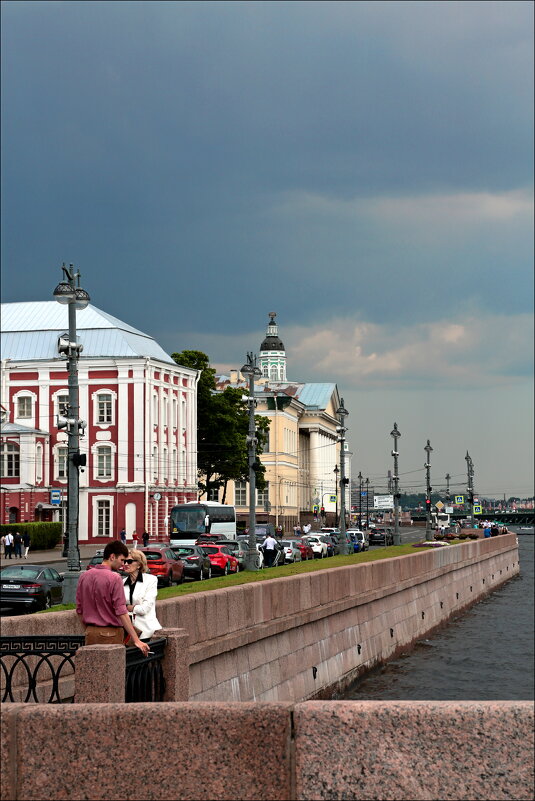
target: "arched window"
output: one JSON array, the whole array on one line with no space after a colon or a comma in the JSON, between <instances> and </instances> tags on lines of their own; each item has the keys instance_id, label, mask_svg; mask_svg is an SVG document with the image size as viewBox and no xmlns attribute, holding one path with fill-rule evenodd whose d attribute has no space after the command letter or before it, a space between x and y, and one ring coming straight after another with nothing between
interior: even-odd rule
<instances>
[{"instance_id":1,"label":"arched window","mask_svg":"<svg viewBox=\"0 0 535 801\"><path fill-rule=\"evenodd\" d=\"M4 442L1 447L1 477L3 478L20 477L20 450L18 444L10 442Z\"/></svg>"}]
</instances>

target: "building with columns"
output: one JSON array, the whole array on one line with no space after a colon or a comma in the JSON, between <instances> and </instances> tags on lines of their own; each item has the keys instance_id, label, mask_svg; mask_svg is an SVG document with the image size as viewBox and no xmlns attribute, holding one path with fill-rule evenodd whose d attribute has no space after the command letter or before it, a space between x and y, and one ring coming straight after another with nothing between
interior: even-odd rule
<instances>
[{"instance_id":1,"label":"building with columns","mask_svg":"<svg viewBox=\"0 0 535 801\"><path fill-rule=\"evenodd\" d=\"M324 507L326 524L333 525L341 503L335 468L339 466L340 448L336 412L340 405L340 397L336 383L305 383L288 381L286 377L286 354L284 345L279 336L274 313L270 313L268 327L258 355L258 366L262 373L255 383L256 413L270 419L269 440L261 457L266 471L266 489L262 492L257 491L256 520L282 525L286 533L291 532L296 523L321 522L318 514L315 522L314 506L319 510ZM248 482L228 482L226 501L236 505L238 520L246 522L248 518ZM217 390L222 391L228 386L239 387L248 392L248 383L238 370L231 370L229 375L216 375ZM346 475L351 478L350 460L351 454L346 450ZM347 512L350 494L348 489L345 496ZM217 500L217 492L213 491L210 499Z\"/></svg>"},{"instance_id":2,"label":"building with columns","mask_svg":"<svg viewBox=\"0 0 535 801\"><path fill-rule=\"evenodd\" d=\"M197 499L197 424L196 413L197 371L177 365L153 338L91 305L77 312L77 334L83 349L79 361L80 418L88 423L79 445L81 454L86 454L86 466L80 470L79 542L100 542L116 537L124 526L129 540L135 531L140 539L145 526L153 540L167 536L167 512L175 503ZM3 304L1 341L2 359L1 396L2 411L0 520L7 522L66 519L67 489L67 435L58 425L68 403L68 376L65 359L57 353L58 337L68 330L68 308L53 301Z\"/></svg>"}]
</instances>

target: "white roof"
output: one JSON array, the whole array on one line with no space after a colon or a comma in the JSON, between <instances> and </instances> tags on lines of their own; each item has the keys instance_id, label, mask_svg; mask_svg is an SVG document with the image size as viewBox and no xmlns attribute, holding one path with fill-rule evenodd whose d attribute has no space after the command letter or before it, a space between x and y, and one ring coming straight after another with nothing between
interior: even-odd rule
<instances>
[{"instance_id":1,"label":"white roof","mask_svg":"<svg viewBox=\"0 0 535 801\"><path fill-rule=\"evenodd\" d=\"M68 331L68 306L52 301L11 303L1 304L1 351L3 359L9 358L14 361L26 361L58 359L57 340L59 335ZM77 311L76 320L78 340L83 346L81 358L115 357L122 358L150 357L168 363L175 364L171 356L164 351L152 337L89 304L85 309Z\"/></svg>"}]
</instances>

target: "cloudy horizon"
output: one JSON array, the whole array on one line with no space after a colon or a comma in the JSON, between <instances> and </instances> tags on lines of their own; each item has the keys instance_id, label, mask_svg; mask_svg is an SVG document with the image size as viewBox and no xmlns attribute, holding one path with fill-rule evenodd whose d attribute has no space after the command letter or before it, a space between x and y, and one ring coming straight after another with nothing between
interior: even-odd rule
<instances>
[{"instance_id":1,"label":"cloudy horizon","mask_svg":"<svg viewBox=\"0 0 535 801\"><path fill-rule=\"evenodd\" d=\"M203 349L218 369L242 366L247 351L258 349L272 309L287 349L289 380L337 382L348 409L353 472L382 477L391 466L389 433L395 420L400 428L400 472L420 476L429 436L437 487L448 471L462 486L467 449L474 460L478 492L489 495L533 495L533 4L524 1L438 2L12 2L2 3L2 301L49 300L63 261L76 263L95 306L154 336L165 350Z\"/></svg>"}]
</instances>

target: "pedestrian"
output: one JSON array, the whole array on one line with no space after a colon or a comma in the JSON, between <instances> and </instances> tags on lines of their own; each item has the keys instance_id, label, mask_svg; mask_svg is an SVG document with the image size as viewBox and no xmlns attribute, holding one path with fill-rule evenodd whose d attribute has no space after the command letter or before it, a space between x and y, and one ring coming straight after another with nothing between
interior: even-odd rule
<instances>
[{"instance_id":1,"label":"pedestrian","mask_svg":"<svg viewBox=\"0 0 535 801\"><path fill-rule=\"evenodd\" d=\"M310 523L303 525L303 534L306 535L308 534L311 529L311 525Z\"/></svg>"},{"instance_id":2,"label":"pedestrian","mask_svg":"<svg viewBox=\"0 0 535 801\"><path fill-rule=\"evenodd\" d=\"M145 530L144 529L142 536L143 543L143 547L147 547L149 542L149 535L147 531Z\"/></svg>"},{"instance_id":3,"label":"pedestrian","mask_svg":"<svg viewBox=\"0 0 535 801\"><path fill-rule=\"evenodd\" d=\"M148 655L149 645L141 641L132 624L126 606L123 583L119 574L129 553L125 544L119 541L113 541L105 545L102 564L94 566L91 570L83 572L79 579L76 592L76 611L85 626L85 645L108 644L123 644L125 640L125 633L130 636L132 644L141 650L144 655Z\"/></svg>"},{"instance_id":4,"label":"pedestrian","mask_svg":"<svg viewBox=\"0 0 535 801\"><path fill-rule=\"evenodd\" d=\"M27 559L30 546L31 546L31 540L29 532L25 530L22 537L23 541L24 549L24 558Z\"/></svg>"},{"instance_id":5,"label":"pedestrian","mask_svg":"<svg viewBox=\"0 0 535 801\"><path fill-rule=\"evenodd\" d=\"M489 538L491 535L491 529L489 521L485 521L484 526L484 538Z\"/></svg>"},{"instance_id":6,"label":"pedestrian","mask_svg":"<svg viewBox=\"0 0 535 801\"><path fill-rule=\"evenodd\" d=\"M12 553L14 541L13 535L10 531L6 534L5 541L5 557L11 559L12 557Z\"/></svg>"},{"instance_id":7,"label":"pedestrian","mask_svg":"<svg viewBox=\"0 0 535 801\"><path fill-rule=\"evenodd\" d=\"M126 545L126 532L124 526L120 533L120 541L124 544Z\"/></svg>"},{"instance_id":8,"label":"pedestrian","mask_svg":"<svg viewBox=\"0 0 535 801\"><path fill-rule=\"evenodd\" d=\"M148 571L147 559L144 553L134 548L130 550L129 556L125 561L125 570L128 574L124 582L124 588L127 610L134 626L139 632L140 639L144 641L150 640L156 630L162 628L156 616L156 603L158 579Z\"/></svg>"},{"instance_id":9,"label":"pedestrian","mask_svg":"<svg viewBox=\"0 0 535 801\"><path fill-rule=\"evenodd\" d=\"M23 540L21 535L19 531L16 531L14 537L14 548L15 556L22 559L22 548Z\"/></svg>"},{"instance_id":10,"label":"pedestrian","mask_svg":"<svg viewBox=\"0 0 535 801\"><path fill-rule=\"evenodd\" d=\"M6 538L5 535L2 535L1 540L1 557L4 558L6 553L5 548L5 542Z\"/></svg>"},{"instance_id":11,"label":"pedestrian","mask_svg":"<svg viewBox=\"0 0 535 801\"><path fill-rule=\"evenodd\" d=\"M263 551L264 555L264 561L265 567L271 567L273 564L278 546L276 539L269 534L268 534L263 542L261 547Z\"/></svg>"}]
</instances>

